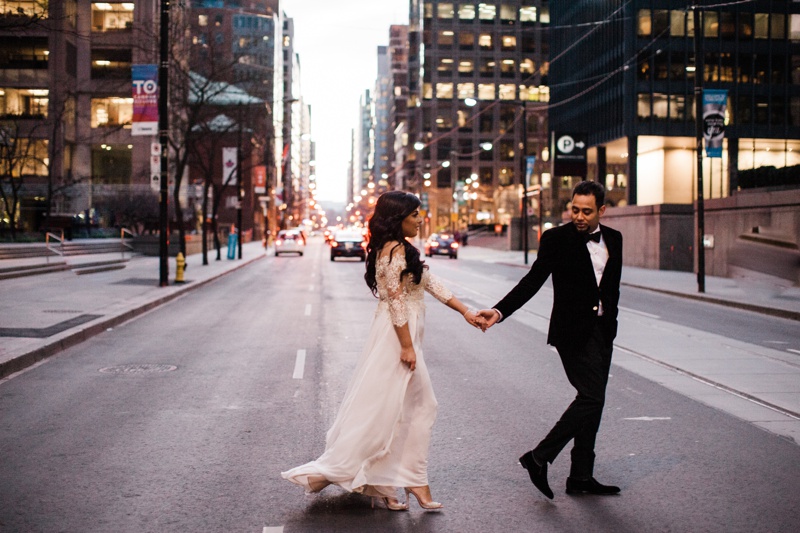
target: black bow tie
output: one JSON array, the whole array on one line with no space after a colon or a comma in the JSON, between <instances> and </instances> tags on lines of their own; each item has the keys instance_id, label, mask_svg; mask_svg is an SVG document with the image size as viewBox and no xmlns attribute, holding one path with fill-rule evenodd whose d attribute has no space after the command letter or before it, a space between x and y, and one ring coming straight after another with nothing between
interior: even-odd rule
<instances>
[{"instance_id":1,"label":"black bow tie","mask_svg":"<svg viewBox=\"0 0 800 533\"><path fill-rule=\"evenodd\" d=\"M601 237L601 232L597 231L598 232L591 233L587 233L583 234L584 242L587 243L591 240L595 242L596 243L600 243Z\"/></svg>"}]
</instances>

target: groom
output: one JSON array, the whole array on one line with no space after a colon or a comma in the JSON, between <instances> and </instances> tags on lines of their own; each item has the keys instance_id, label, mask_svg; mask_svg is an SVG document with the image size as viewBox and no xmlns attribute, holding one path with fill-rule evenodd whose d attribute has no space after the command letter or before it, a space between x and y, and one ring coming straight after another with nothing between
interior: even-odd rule
<instances>
[{"instance_id":1,"label":"groom","mask_svg":"<svg viewBox=\"0 0 800 533\"><path fill-rule=\"evenodd\" d=\"M545 438L533 449L522 456L519 461L528 472L533 484L551 500L554 496L547 480L547 464L553 462L570 440L574 441L571 453L571 470L566 482L566 494L584 493L604 495L620 493L619 487L603 485L593 478L595 442L601 419L612 354L612 344L616 334L622 260L622 234L598 223L605 210L605 190L600 183L585 180L574 188L571 207L571 223L548 230L542 234L537 257L530 270L512 290L492 309L481 310L480 314L487 320L487 328L508 317L536 294L548 277L552 275L554 298L547 342L557 349L569 382L577 391L577 396Z\"/></svg>"}]
</instances>

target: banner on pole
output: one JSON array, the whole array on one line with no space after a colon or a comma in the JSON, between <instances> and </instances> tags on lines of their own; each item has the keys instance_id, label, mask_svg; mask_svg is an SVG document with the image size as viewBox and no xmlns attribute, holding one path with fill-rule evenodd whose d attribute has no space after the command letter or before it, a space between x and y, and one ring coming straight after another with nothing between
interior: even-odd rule
<instances>
[{"instance_id":1,"label":"banner on pole","mask_svg":"<svg viewBox=\"0 0 800 533\"><path fill-rule=\"evenodd\" d=\"M725 115L727 104L727 97L728 91L723 89L705 89L703 92L703 133L705 141L706 151L707 157L711 157L722 158L722 146L725 133Z\"/></svg>"},{"instance_id":2,"label":"banner on pole","mask_svg":"<svg viewBox=\"0 0 800 533\"><path fill-rule=\"evenodd\" d=\"M533 172L536 159L536 156L527 156L526 161L525 188L527 193L527 189L530 188L531 179Z\"/></svg>"},{"instance_id":3,"label":"banner on pole","mask_svg":"<svg viewBox=\"0 0 800 533\"><path fill-rule=\"evenodd\" d=\"M157 65L152 64L132 65L132 87L133 99L132 136L158 135L158 70Z\"/></svg>"},{"instance_id":4,"label":"banner on pole","mask_svg":"<svg viewBox=\"0 0 800 533\"><path fill-rule=\"evenodd\" d=\"M238 182L237 178L238 174L238 168L237 147L223 147L222 150L223 176L223 186L226 185L236 186Z\"/></svg>"},{"instance_id":5,"label":"banner on pole","mask_svg":"<svg viewBox=\"0 0 800 533\"><path fill-rule=\"evenodd\" d=\"M262 194L266 193L266 165L258 165L253 168L253 172L254 194Z\"/></svg>"}]
</instances>

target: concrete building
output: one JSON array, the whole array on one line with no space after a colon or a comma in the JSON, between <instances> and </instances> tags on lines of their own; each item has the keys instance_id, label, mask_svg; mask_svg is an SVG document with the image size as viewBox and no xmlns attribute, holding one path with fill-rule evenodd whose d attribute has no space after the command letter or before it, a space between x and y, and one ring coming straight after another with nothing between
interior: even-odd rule
<instances>
[{"instance_id":1,"label":"concrete building","mask_svg":"<svg viewBox=\"0 0 800 533\"><path fill-rule=\"evenodd\" d=\"M547 177L541 154L547 146L546 104L549 99L547 32L549 21L549 2L534 0L489 4L469 2L411 0L409 20L409 93L408 142L419 149L414 156L414 177L405 179L408 186L420 194L427 211L427 231L451 231L475 224L519 225L526 155L539 156L530 181L535 186ZM534 208L530 220L535 226L539 210Z\"/></svg>"}]
</instances>

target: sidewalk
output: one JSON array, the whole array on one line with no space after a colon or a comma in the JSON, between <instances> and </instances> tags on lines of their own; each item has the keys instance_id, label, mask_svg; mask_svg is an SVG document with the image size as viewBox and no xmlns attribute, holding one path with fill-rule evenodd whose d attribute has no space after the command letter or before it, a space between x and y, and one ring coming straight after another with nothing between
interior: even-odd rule
<instances>
[{"instance_id":1,"label":"sidewalk","mask_svg":"<svg viewBox=\"0 0 800 533\"><path fill-rule=\"evenodd\" d=\"M201 254L189 255L183 284L174 284L175 270L175 258L169 260L169 287L159 287L159 258L127 254L126 268L78 276L71 270L0 280L0 379L169 301L241 267L266 256L260 241L243 244L242 260L227 260L227 248L222 248L222 260L216 261L216 252L209 252L209 265L203 267ZM65 262L73 266L120 258L121 254L106 253L102 254L50 258L50 263ZM0 268L47 263L45 258L0 260Z\"/></svg>"}]
</instances>

